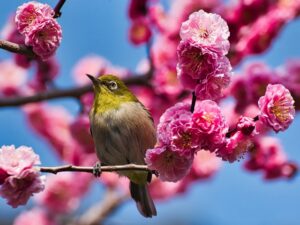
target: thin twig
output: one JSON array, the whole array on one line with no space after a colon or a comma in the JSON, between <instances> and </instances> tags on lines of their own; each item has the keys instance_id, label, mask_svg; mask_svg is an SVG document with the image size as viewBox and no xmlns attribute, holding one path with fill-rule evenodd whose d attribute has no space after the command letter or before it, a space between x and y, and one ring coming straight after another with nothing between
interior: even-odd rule
<instances>
[{"instance_id":1,"label":"thin twig","mask_svg":"<svg viewBox=\"0 0 300 225\"><path fill-rule=\"evenodd\" d=\"M8 41L4 40L0 40L0 48L13 53L17 53L21 54L26 55L33 58L36 57L36 56L30 47L28 47L24 45L18 44Z\"/></svg>"},{"instance_id":2,"label":"thin twig","mask_svg":"<svg viewBox=\"0 0 300 225\"><path fill-rule=\"evenodd\" d=\"M61 14L61 9L65 3L67 1L65 0L59 0L59 1L55 7L54 6L54 11L55 13L53 17L53 18L57 18L61 16L62 12Z\"/></svg>"},{"instance_id":3,"label":"thin twig","mask_svg":"<svg viewBox=\"0 0 300 225\"><path fill-rule=\"evenodd\" d=\"M102 224L103 220L104 220L118 208L122 203L128 199L128 195L121 195L110 189L109 188L107 192L105 195L103 200L99 203L94 205L85 212L78 220L75 224L78 225L97 225Z\"/></svg>"},{"instance_id":4,"label":"thin twig","mask_svg":"<svg viewBox=\"0 0 300 225\"><path fill-rule=\"evenodd\" d=\"M195 92L193 90L192 95L192 100L191 107L190 111L193 113L195 108L196 100L197 99L196 96Z\"/></svg>"},{"instance_id":5,"label":"thin twig","mask_svg":"<svg viewBox=\"0 0 300 225\"><path fill-rule=\"evenodd\" d=\"M94 173L94 167L75 166L71 165L62 165L64 166L48 167L38 167L41 173L42 172L51 173L56 174L60 172L81 172ZM123 165L105 166L101 166L101 171L106 172L120 171L133 170L144 171L148 171L152 173L156 173L155 172L151 170L145 165L127 164L128 165Z\"/></svg>"},{"instance_id":6,"label":"thin twig","mask_svg":"<svg viewBox=\"0 0 300 225\"><path fill-rule=\"evenodd\" d=\"M62 98L78 98L83 95L87 93L92 91L92 85L87 85L85 86L66 89L61 89L51 90L39 93L29 96L23 96L4 98L0 98L0 107L6 107L19 106L30 103L40 102L46 100ZM133 75L133 76L123 80L125 84L130 85L143 85L148 86L149 84L148 79L149 79L147 74L143 75Z\"/></svg>"}]
</instances>

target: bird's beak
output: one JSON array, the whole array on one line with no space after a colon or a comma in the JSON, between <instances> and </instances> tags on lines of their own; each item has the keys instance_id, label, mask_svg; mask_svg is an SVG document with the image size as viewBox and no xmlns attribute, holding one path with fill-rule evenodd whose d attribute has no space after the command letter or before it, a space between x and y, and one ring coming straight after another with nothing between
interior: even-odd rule
<instances>
[{"instance_id":1,"label":"bird's beak","mask_svg":"<svg viewBox=\"0 0 300 225\"><path fill-rule=\"evenodd\" d=\"M87 76L92 82L94 86L98 86L100 83L101 85L100 80L93 76L88 74L86 74Z\"/></svg>"}]
</instances>

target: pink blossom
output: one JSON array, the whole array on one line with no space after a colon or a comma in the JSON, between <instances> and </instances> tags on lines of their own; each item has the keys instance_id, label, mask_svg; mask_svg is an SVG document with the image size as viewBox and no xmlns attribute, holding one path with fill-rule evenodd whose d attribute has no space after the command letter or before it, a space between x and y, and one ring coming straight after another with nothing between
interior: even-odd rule
<instances>
[{"instance_id":1,"label":"pink blossom","mask_svg":"<svg viewBox=\"0 0 300 225\"><path fill-rule=\"evenodd\" d=\"M272 85L268 84L265 95L260 98L258 102L258 105L261 111L259 118L260 120L271 127L274 131L278 132L287 129L293 120L295 115L294 101L288 89L286 89L283 85L279 84Z\"/></svg>"},{"instance_id":2,"label":"pink blossom","mask_svg":"<svg viewBox=\"0 0 300 225\"><path fill-rule=\"evenodd\" d=\"M226 161L233 162L243 157L253 146L252 142L249 136L245 135L240 131L236 131L233 135L226 139L226 141L225 145L224 145L218 149L217 154L221 158Z\"/></svg>"},{"instance_id":3,"label":"pink blossom","mask_svg":"<svg viewBox=\"0 0 300 225\"><path fill-rule=\"evenodd\" d=\"M94 153L95 151L93 141L93 139L90 132L90 124L89 119L87 115L82 115L78 117L77 117L75 121L74 121L70 124L70 128L71 134L76 141L80 144L85 151L89 153Z\"/></svg>"},{"instance_id":4,"label":"pink blossom","mask_svg":"<svg viewBox=\"0 0 300 225\"><path fill-rule=\"evenodd\" d=\"M192 124L191 117L187 117L185 118L181 118L177 120L172 121L169 126L169 132L170 145L173 151L178 151L179 155L183 155L185 157L189 157L193 158L194 152L200 148L200 133L198 129L193 127Z\"/></svg>"},{"instance_id":5,"label":"pink blossom","mask_svg":"<svg viewBox=\"0 0 300 225\"><path fill-rule=\"evenodd\" d=\"M133 44L138 45L145 43L150 39L152 34L151 31L149 21L144 18L140 18L135 20L134 20L131 25L129 32L129 39Z\"/></svg>"},{"instance_id":6,"label":"pink blossom","mask_svg":"<svg viewBox=\"0 0 300 225\"><path fill-rule=\"evenodd\" d=\"M36 155L30 147L22 146L16 149L15 146L11 145L13 146L2 146L0 149L0 169L6 173L7 174L11 176L20 174L23 170L29 169L36 165L40 164L40 160L38 155Z\"/></svg>"},{"instance_id":7,"label":"pink blossom","mask_svg":"<svg viewBox=\"0 0 300 225\"><path fill-rule=\"evenodd\" d=\"M223 55L227 54L229 47L228 36L229 38L229 31L228 27L226 23L218 14L207 13L201 9L200 11L190 14L189 19L182 24L180 31L180 35L182 40L191 40L200 45L200 46L204 46L213 50Z\"/></svg>"},{"instance_id":8,"label":"pink blossom","mask_svg":"<svg viewBox=\"0 0 300 225\"><path fill-rule=\"evenodd\" d=\"M156 68L158 68L171 64L176 64L177 55L176 52L177 47L178 43L164 35L158 35L151 49L151 56L153 60L153 62Z\"/></svg>"},{"instance_id":9,"label":"pink blossom","mask_svg":"<svg viewBox=\"0 0 300 225\"><path fill-rule=\"evenodd\" d=\"M218 64L219 57L216 52L211 51L205 47L202 47L193 42L189 41L181 41L177 48L178 60L178 64L180 68L182 73L186 74L192 77L193 79L198 80L204 79L208 75L214 73Z\"/></svg>"},{"instance_id":10,"label":"pink blossom","mask_svg":"<svg viewBox=\"0 0 300 225\"><path fill-rule=\"evenodd\" d=\"M22 212L14 221L13 225L56 225L56 223L53 218L54 217L48 216L46 212L42 210L37 208L34 208L29 211Z\"/></svg>"},{"instance_id":11,"label":"pink blossom","mask_svg":"<svg viewBox=\"0 0 300 225\"><path fill-rule=\"evenodd\" d=\"M219 157L217 157L215 153L212 153L208 151L200 150L202 151L198 151L194 158L194 162L193 163L190 171L188 175L184 178L183 182L187 182L187 180L192 181L196 181L202 179L206 179L213 176L220 168L222 162L221 161Z\"/></svg>"},{"instance_id":12,"label":"pink blossom","mask_svg":"<svg viewBox=\"0 0 300 225\"><path fill-rule=\"evenodd\" d=\"M173 106L168 109L161 115L159 123L157 127L157 130L158 140L163 143L168 144L170 143L169 135L170 131L170 123L173 121L178 120L181 118L183 119L190 118L192 114L190 111L190 105L187 103L177 103L177 104Z\"/></svg>"},{"instance_id":13,"label":"pink blossom","mask_svg":"<svg viewBox=\"0 0 300 225\"><path fill-rule=\"evenodd\" d=\"M7 203L10 205L14 208L18 207L20 205L25 205L29 199L34 193L38 193L44 190L44 181L45 183L44 177L39 174L36 170L32 169L25 169L18 174L7 177L4 182L1 186L0 190L0 194L3 198L7 199Z\"/></svg>"},{"instance_id":14,"label":"pink blossom","mask_svg":"<svg viewBox=\"0 0 300 225\"><path fill-rule=\"evenodd\" d=\"M26 70L16 65L11 61L9 60L5 60L7 61L0 61L0 92L7 96L17 94L20 90L21 88L24 84L26 80L27 76Z\"/></svg>"},{"instance_id":15,"label":"pink blossom","mask_svg":"<svg viewBox=\"0 0 300 225\"><path fill-rule=\"evenodd\" d=\"M225 136L228 130L228 126L223 116L219 107L216 102L209 100L204 100L206 101L201 101L197 103L192 117L193 126L201 132L201 140L202 148L207 150L214 151L217 146L222 145L225 141Z\"/></svg>"},{"instance_id":16,"label":"pink blossom","mask_svg":"<svg viewBox=\"0 0 300 225\"><path fill-rule=\"evenodd\" d=\"M159 179L155 178L154 177L149 186L149 190L152 198L156 200L166 200L174 196L183 192L182 187L182 183L181 181L175 182L177 183L172 182L162 181Z\"/></svg>"},{"instance_id":17,"label":"pink blossom","mask_svg":"<svg viewBox=\"0 0 300 225\"><path fill-rule=\"evenodd\" d=\"M39 156L35 154L31 148L25 146L21 146L17 149L13 146L3 146L0 150L0 194L2 197L7 199L7 203L14 207L14 208L20 205L25 205L30 197L35 193L41 192L44 188L44 177L40 175L38 171L33 166L40 164Z\"/></svg>"},{"instance_id":18,"label":"pink blossom","mask_svg":"<svg viewBox=\"0 0 300 225\"><path fill-rule=\"evenodd\" d=\"M25 37L25 44L31 46L33 50L42 60L46 60L55 53L56 50L59 46L62 39L62 31L60 26L56 21L55 19L49 18L44 18L43 20L31 27L31 28Z\"/></svg>"},{"instance_id":19,"label":"pink blossom","mask_svg":"<svg viewBox=\"0 0 300 225\"><path fill-rule=\"evenodd\" d=\"M79 205L80 200L82 196L86 193L91 183L93 177L89 174L60 173L56 175L48 176L45 190L37 196L37 202L43 205L53 212L58 213L67 213L72 211L76 209Z\"/></svg>"},{"instance_id":20,"label":"pink blossom","mask_svg":"<svg viewBox=\"0 0 300 225\"><path fill-rule=\"evenodd\" d=\"M285 153L277 138L271 137L260 137L262 138L256 139L255 143L254 148L245 164L246 169L251 171L262 170L264 174L265 179L286 178L292 178L296 173L298 169L294 164L288 161Z\"/></svg>"},{"instance_id":21,"label":"pink blossom","mask_svg":"<svg viewBox=\"0 0 300 225\"><path fill-rule=\"evenodd\" d=\"M237 129L241 131L244 135L249 136L249 135L253 135L256 133L252 131L256 130L255 129L256 124L255 123L254 119L249 117L243 116L242 115L239 119L238 123L237 124Z\"/></svg>"},{"instance_id":22,"label":"pink blossom","mask_svg":"<svg viewBox=\"0 0 300 225\"><path fill-rule=\"evenodd\" d=\"M105 74L115 74L120 77L122 78L127 77L129 72L126 69L112 65L111 64L111 63L104 58L100 56L92 54L84 57L77 62L73 69L72 73L76 83L82 85L91 83L89 82L91 81L87 78L86 74L91 74L97 76L99 76Z\"/></svg>"},{"instance_id":23,"label":"pink blossom","mask_svg":"<svg viewBox=\"0 0 300 225\"><path fill-rule=\"evenodd\" d=\"M100 179L101 183L105 185L108 188L116 189L120 190L125 193L129 193L129 180L125 177L121 177L116 173L106 172L102 172L101 175Z\"/></svg>"},{"instance_id":24,"label":"pink blossom","mask_svg":"<svg viewBox=\"0 0 300 225\"><path fill-rule=\"evenodd\" d=\"M220 56L216 53L210 50L205 47L200 47L188 41L181 41L178 47L178 61L177 70L179 78L182 84L185 88L194 89L197 96L200 100L208 99L217 100L222 97L223 91L229 84L230 80L230 74L231 66L229 61L225 56Z\"/></svg>"},{"instance_id":25,"label":"pink blossom","mask_svg":"<svg viewBox=\"0 0 300 225\"><path fill-rule=\"evenodd\" d=\"M177 78L176 68L175 65L167 65L158 68L155 70L153 83L155 87L155 91L159 94L163 94L169 98L174 99L176 99L180 94L183 90Z\"/></svg>"},{"instance_id":26,"label":"pink blossom","mask_svg":"<svg viewBox=\"0 0 300 225\"><path fill-rule=\"evenodd\" d=\"M72 121L72 117L71 114L61 107L55 107L47 105L41 104L30 104L32 105L27 105L23 108L29 124L37 134L41 135L44 138L51 144L58 155L65 161L74 164L78 165L82 159L83 159L87 156L84 152L81 147L76 140L72 137L70 129L70 125Z\"/></svg>"},{"instance_id":27,"label":"pink blossom","mask_svg":"<svg viewBox=\"0 0 300 225\"><path fill-rule=\"evenodd\" d=\"M148 165L150 169L158 171L160 179L163 181L170 181L175 182L183 178L189 171L192 164L193 158L189 157L183 157L179 155L177 151L173 151L170 147L166 146L159 146L152 149L147 149L145 160Z\"/></svg>"},{"instance_id":28,"label":"pink blossom","mask_svg":"<svg viewBox=\"0 0 300 225\"><path fill-rule=\"evenodd\" d=\"M230 73L224 72L226 73L220 73L208 75L207 78L200 82L195 88L195 93L197 97L199 100L203 100L208 99L218 101L216 100L220 100L220 98L224 97L224 89L229 85L230 81Z\"/></svg>"},{"instance_id":29,"label":"pink blossom","mask_svg":"<svg viewBox=\"0 0 300 225\"><path fill-rule=\"evenodd\" d=\"M25 34L27 34L32 28L34 26L44 19L49 19L53 17L54 15L54 11L49 5L40 3L39 2L31 1L32 2L25 3L22 5L18 7L16 14L15 21L18 29L20 33Z\"/></svg>"}]
</instances>

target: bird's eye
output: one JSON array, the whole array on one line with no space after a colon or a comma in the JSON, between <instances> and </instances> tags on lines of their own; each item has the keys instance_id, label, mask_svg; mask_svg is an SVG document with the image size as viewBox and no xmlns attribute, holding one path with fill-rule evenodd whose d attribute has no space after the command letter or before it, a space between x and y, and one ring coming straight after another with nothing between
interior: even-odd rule
<instances>
[{"instance_id":1,"label":"bird's eye","mask_svg":"<svg viewBox=\"0 0 300 225\"><path fill-rule=\"evenodd\" d=\"M118 87L117 83L114 81L110 81L108 84L109 89L112 90L116 90Z\"/></svg>"}]
</instances>

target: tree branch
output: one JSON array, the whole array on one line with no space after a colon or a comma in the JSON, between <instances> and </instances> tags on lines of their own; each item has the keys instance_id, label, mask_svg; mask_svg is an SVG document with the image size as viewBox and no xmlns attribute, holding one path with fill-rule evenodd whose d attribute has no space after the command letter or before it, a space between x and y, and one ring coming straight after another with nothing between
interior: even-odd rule
<instances>
[{"instance_id":1,"label":"tree branch","mask_svg":"<svg viewBox=\"0 0 300 225\"><path fill-rule=\"evenodd\" d=\"M0 107L16 106L20 106L25 104L39 102L46 100L71 97L72 98L78 98L83 95L93 90L92 85L87 85L85 86L66 89L60 89L47 91L35 94L36 95L27 96L23 96L4 98L0 98ZM125 84L130 85L143 85L148 86L149 84L148 79L149 81L149 77L148 72L147 74L141 75L133 75L133 76L123 80Z\"/></svg>"},{"instance_id":2,"label":"tree branch","mask_svg":"<svg viewBox=\"0 0 300 225\"><path fill-rule=\"evenodd\" d=\"M18 44L8 41L4 40L0 40L0 48L8 51L13 53L17 53L21 54L26 55L33 58L36 57L35 53L33 52L31 48L24 45Z\"/></svg>"},{"instance_id":3,"label":"tree branch","mask_svg":"<svg viewBox=\"0 0 300 225\"><path fill-rule=\"evenodd\" d=\"M65 0L59 0L59 1L55 7L54 10L55 14L54 14L53 18L57 18L61 16L62 12L61 14L61 9L65 3L67 1Z\"/></svg>"},{"instance_id":4,"label":"tree branch","mask_svg":"<svg viewBox=\"0 0 300 225\"><path fill-rule=\"evenodd\" d=\"M109 188L102 202L99 203L94 205L90 208L77 220L75 224L78 225L97 225L102 224L103 220L107 218L107 216L113 213L122 203L128 199L128 195L121 195L110 189Z\"/></svg>"},{"instance_id":5,"label":"tree branch","mask_svg":"<svg viewBox=\"0 0 300 225\"><path fill-rule=\"evenodd\" d=\"M56 174L60 172L82 172L93 173L94 171L94 167L75 166L71 165L62 165L64 166L48 167L38 167L40 171L40 172L44 172ZM123 171L129 170L148 171L155 174L155 171L150 170L146 165L127 164L127 165L104 166L101 166L101 171L104 172Z\"/></svg>"}]
</instances>

